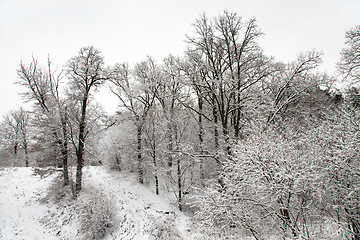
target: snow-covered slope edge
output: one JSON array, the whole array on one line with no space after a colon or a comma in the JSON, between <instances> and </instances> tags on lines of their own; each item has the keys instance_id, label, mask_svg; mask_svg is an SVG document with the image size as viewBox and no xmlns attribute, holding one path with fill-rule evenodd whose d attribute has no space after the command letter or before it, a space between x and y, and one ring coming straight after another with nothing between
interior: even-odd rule
<instances>
[{"instance_id":1,"label":"snow-covered slope edge","mask_svg":"<svg viewBox=\"0 0 360 240\"><path fill-rule=\"evenodd\" d=\"M83 191L76 201L71 200L69 192L54 190L55 177L60 173L55 173L49 176L34 175L32 168L9 168L0 170L0 239L88 239L87 235L79 234L81 228L87 227L86 222L89 216L83 213L89 212L94 213L90 218L96 217L101 219L94 219L101 224L107 224L108 215L111 215L111 226L113 230L105 234L105 239L203 239L191 226L190 219L169 204L146 187L137 183L135 176L127 173L110 171L102 167L86 167L84 171L83 184ZM55 185L55 189L61 189L61 187Z\"/></svg>"}]
</instances>

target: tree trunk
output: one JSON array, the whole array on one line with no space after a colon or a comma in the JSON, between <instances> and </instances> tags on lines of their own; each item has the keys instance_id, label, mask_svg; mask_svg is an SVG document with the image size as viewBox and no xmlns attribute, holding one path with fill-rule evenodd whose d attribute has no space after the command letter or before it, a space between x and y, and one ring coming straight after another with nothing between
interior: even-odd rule
<instances>
[{"instance_id":1,"label":"tree trunk","mask_svg":"<svg viewBox=\"0 0 360 240\"><path fill-rule=\"evenodd\" d=\"M225 149L228 156L229 158L232 154L231 151L230 140L229 131L228 127L227 122L222 122L223 138L224 136L225 145Z\"/></svg>"},{"instance_id":2,"label":"tree trunk","mask_svg":"<svg viewBox=\"0 0 360 240\"><path fill-rule=\"evenodd\" d=\"M143 177L142 160L142 126L139 124L137 127L137 152L138 170L138 177L139 183L143 184Z\"/></svg>"},{"instance_id":3,"label":"tree trunk","mask_svg":"<svg viewBox=\"0 0 360 240\"><path fill-rule=\"evenodd\" d=\"M199 107L198 121L199 131L198 129L199 146L199 150L200 154L203 154L204 149L203 148L204 141L203 134L204 136L204 131L202 121L203 105L203 101L202 97L198 95L198 109ZM202 157L198 160L200 161L199 165L200 177L200 184L203 185L204 183L205 176L204 172L203 159Z\"/></svg>"},{"instance_id":4,"label":"tree trunk","mask_svg":"<svg viewBox=\"0 0 360 240\"><path fill-rule=\"evenodd\" d=\"M218 152L219 148L219 139L218 122L218 115L215 103L215 100L213 96L212 103L212 112L213 116L214 132L214 137L215 151Z\"/></svg>"},{"instance_id":5,"label":"tree trunk","mask_svg":"<svg viewBox=\"0 0 360 240\"><path fill-rule=\"evenodd\" d=\"M18 149L18 143L15 143L14 146L14 154L17 155Z\"/></svg>"},{"instance_id":6,"label":"tree trunk","mask_svg":"<svg viewBox=\"0 0 360 240\"><path fill-rule=\"evenodd\" d=\"M155 182L156 194L159 195L159 185L158 172L156 160L156 152L154 147L153 150L153 162L155 170L154 176L155 178Z\"/></svg>"},{"instance_id":7,"label":"tree trunk","mask_svg":"<svg viewBox=\"0 0 360 240\"><path fill-rule=\"evenodd\" d=\"M25 166L28 167L29 167L29 163L28 148L26 139L24 139L24 145L25 159Z\"/></svg>"},{"instance_id":8,"label":"tree trunk","mask_svg":"<svg viewBox=\"0 0 360 240\"><path fill-rule=\"evenodd\" d=\"M234 135L235 139L242 139L242 136L240 132L241 128L240 122L241 116L241 108L239 107L240 108L236 110L233 114L233 121Z\"/></svg>"},{"instance_id":9,"label":"tree trunk","mask_svg":"<svg viewBox=\"0 0 360 240\"><path fill-rule=\"evenodd\" d=\"M242 109L241 104L242 99L241 98L241 86L240 67L239 62L237 62L238 66L237 67L238 71L237 72L237 80L238 78L237 85L237 95L235 98L236 105L237 109L233 112L233 118L234 124L233 122L234 131L234 135L235 139L242 138L242 134L240 132L241 127L240 122L242 116L241 109Z\"/></svg>"},{"instance_id":10,"label":"tree trunk","mask_svg":"<svg viewBox=\"0 0 360 240\"><path fill-rule=\"evenodd\" d=\"M64 117L61 117L62 128L63 134L63 139L61 144L60 144L62 156L63 175L64 179L64 186L70 185L69 184L68 163L68 151L67 132L67 121L66 112Z\"/></svg>"},{"instance_id":11,"label":"tree trunk","mask_svg":"<svg viewBox=\"0 0 360 240\"><path fill-rule=\"evenodd\" d=\"M155 131L155 123L153 120L152 133L152 155L154 167L155 173L154 171L155 182L156 194L159 195L159 186L158 171L156 159L156 148Z\"/></svg>"},{"instance_id":12,"label":"tree trunk","mask_svg":"<svg viewBox=\"0 0 360 240\"><path fill-rule=\"evenodd\" d=\"M116 169L120 171L121 171L121 155L119 156L118 152L116 152L115 157L116 165Z\"/></svg>"},{"instance_id":13,"label":"tree trunk","mask_svg":"<svg viewBox=\"0 0 360 240\"><path fill-rule=\"evenodd\" d=\"M168 163L169 173L171 173L171 169L173 164L173 139L172 128L173 130L172 121L172 117L170 117L167 128L167 140L168 142L167 146L168 156Z\"/></svg>"},{"instance_id":14,"label":"tree trunk","mask_svg":"<svg viewBox=\"0 0 360 240\"><path fill-rule=\"evenodd\" d=\"M181 163L180 156L178 155L176 156L177 162L177 169L176 173L177 177L178 193L178 207L181 212L183 208L182 202L183 202L182 182L182 178L181 180L182 175L181 170ZM176 145L176 151L180 150L179 149L178 134L178 130L176 124L174 127L174 141Z\"/></svg>"},{"instance_id":15,"label":"tree trunk","mask_svg":"<svg viewBox=\"0 0 360 240\"><path fill-rule=\"evenodd\" d=\"M69 185L69 181L68 166L68 158L67 147L67 143L65 144L64 142L64 146L63 146L61 151L62 155L63 174L64 180L64 186L65 186Z\"/></svg>"},{"instance_id":16,"label":"tree trunk","mask_svg":"<svg viewBox=\"0 0 360 240\"><path fill-rule=\"evenodd\" d=\"M82 170L84 163L83 155L84 155L85 138L86 118L87 97L86 96L83 100L82 104L81 117L79 127L79 137L78 142L77 159L77 163L76 182L75 191L76 197L81 190L82 180Z\"/></svg>"},{"instance_id":17,"label":"tree trunk","mask_svg":"<svg viewBox=\"0 0 360 240\"><path fill-rule=\"evenodd\" d=\"M292 226L292 223L288 206L284 206L284 203L281 198L278 200L278 204L279 202L281 206L279 212L280 210L280 216L281 216L284 223L285 229L287 229L289 227L294 238L295 237L299 236L294 226ZM289 196L290 198L290 195ZM289 202L289 199L288 200Z\"/></svg>"},{"instance_id":18,"label":"tree trunk","mask_svg":"<svg viewBox=\"0 0 360 240\"><path fill-rule=\"evenodd\" d=\"M181 173L180 156L177 156L177 173L178 189L178 207L181 212L183 208L182 203L183 199L182 198L182 190Z\"/></svg>"}]
</instances>

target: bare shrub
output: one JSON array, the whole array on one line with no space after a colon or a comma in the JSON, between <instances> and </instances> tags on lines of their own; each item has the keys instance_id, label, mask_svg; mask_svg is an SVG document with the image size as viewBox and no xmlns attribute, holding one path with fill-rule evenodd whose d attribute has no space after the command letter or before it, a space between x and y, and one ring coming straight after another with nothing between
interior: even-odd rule
<instances>
[{"instance_id":1,"label":"bare shrub","mask_svg":"<svg viewBox=\"0 0 360 240\"><path fill-rule=\"evenodd\" d=\"M116 226L115 208L115 203L104 194L100 191L94 188L89 188L86 192L82 192L78 197L74 206L80 226L79 232L84 235L84 239L101 239L107 234L114 230L115 225Z\"/></svg>"},{"instance_id":2,"label":"bare shrub","mask_svg":"<svg viewBox=\"0 0 360 240\"><path fill-rule=\"evenodd\" d=\"M116 207L114 202L109 197L99 190L89 186L81 192L77 198L72 197L74 196L70 186L63 186L63 183L60 177L54 179L48 190L46 195L40 199L41 203L49 205L49 209L46 215L41 221L44 225L53 230L55 234L63 239L101 239L114 230L117 222L115 215Z\"/></svg>"},{"instance_id":3,"label":"bare shrub","mask_svg":"<svg viewBox=\"0 0 360 240\"><path fill-rule=\"evenodd\" d=\"M174 214L170 214L164 218L159 218L155 219L155 220L150 231L151 235L149 239L164 240L175 240L182 239L176 229L175 224L175 216Z\"/></svg>"}]
</instances>

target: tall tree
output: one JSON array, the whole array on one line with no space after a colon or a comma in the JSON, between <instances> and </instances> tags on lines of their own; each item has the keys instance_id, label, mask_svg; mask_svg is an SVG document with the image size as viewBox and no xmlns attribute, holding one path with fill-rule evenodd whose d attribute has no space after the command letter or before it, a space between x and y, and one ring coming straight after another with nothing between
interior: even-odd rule
<instances>
[{"instance_id":1,"label":"tall tree","mask_svg":"<svg viewBox=\"0 0 360 240\"><path fill-rule=\"evenodd\" d=\"M213 119L214 123L220 121L227 152L230 153L230 140L231 126L233 129L233 134L234 138L242 138L243 121L244 107L251 97L248 96L249 90L255 86L268 75L268 64L269 60L263 56L256 40L262 34L258 28L255 19L251 19L246 22L235 13L225 11L221 16L210 20L204 15L196 21L194 25L196 33L194 37L188 37L188 41L192 50L199 53L191 55L202 58L195 61L202 62L201 66L206 69L207 75L205 81L197 83L202 86L207 94L208 102L213 106Z\"/></svg>"},{"instance_id":2,"label":"tall tree","mask_svg":"<svg viewBox=\"0 0 360 240\"><path fill-rule=\"evenodd\" d=\"M150 58L146 61L136 64L135 69L131 72L127 64L116 64L112 71L111 81L114 85L109 89L116 95L120 101L122 106L126 108L132 114L134 125L135 123L137 134L137 155L138 175L138 179L141 184L144 180L143 160L142 151L143 153L143 131L149 112L155 101L155 96L157 88L155 84L157 80L159 72L157 67L153 60Z\"/></svg>"},{"instance_id":3,"label":"tall tree","mask_svg":"<svg viewBox=\"0 0 360 240\"><path fill-rule=\"evenodd\" d=\"M82 169L84 165L84 159L85 141L87 136L86 132L87 114L87 110L91 95L91 90L96 90L107 78L105 73L103 56L101 56L101 52L92 46L81 48L77 56L74 57L69 60L66 66L66 72L69 79L70 86L69 93L79 106L78 119L78 129L77 127L78 135L77 142L75 145L77 160L76 182L75 191L76 196L81 191L82 177Z\"/></svg>"},{"instance_id":4,"label":"tall tree","mask_svg":"<svg viewBox=\"0 0 360 240\"><path fill-rule=\"evenodd\" d=\"M63 76L62 71L58 72L57 70L52 68L52 64L50 58L47 59L47 64L46 68L38 66L38 61L33 57L31 63L27 65L25 63L21 62L17 71L19 79L18 84L24 86L26 91L21 94L26 101L31 101L35 102L36 109L35 111L39 116L36 118L41 119L41 123L42 132L48 128L49 134L54 139L50 140L56 143L52 146L58 145L60 148L62 159L64 181L64 185L69 185L68 166L68 147L67 118L67 109L65 100L60 95L60 83Z\"/></svg>"}]
</instances>

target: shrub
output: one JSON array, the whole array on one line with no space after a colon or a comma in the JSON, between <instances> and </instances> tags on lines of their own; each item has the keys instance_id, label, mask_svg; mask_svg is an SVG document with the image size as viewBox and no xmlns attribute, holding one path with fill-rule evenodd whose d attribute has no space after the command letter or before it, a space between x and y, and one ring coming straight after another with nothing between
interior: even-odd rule
<instances>
[{"instance_id":1,"label":"shrub","mask_svg":"<svg viewBox=\"0 0 360 240\"><path fill-rule=\"evenodd\" d=\"M109 234L114 230L117 222L115 215L116 207L114 202L109 197L99 190L88 185L77 198L74 199L70 186L63 186L61 177L59 177L54 179L48 190L46 195L40 199L41 203L50 205L47 214L43 218L41 222L46 226L51 229L62 239L100 239Z\"/></svg>"},{"instance_id":2,"label":"shrub","mask_svg":"<svg viewBox=\"0 0 360 240\"><path fill-rule=\"evenodd\" d=\"M84 239L98 239L102 238L113 230L116 222L114 209L116 209L115 204L112 200L108 198L105 194L100 191L96 189L91 188L84 192L81 193L76 200L75 207L76 214L80 225L80 233L84 235Z\"/></svg>"},{"instance_id":3,"label":"shrub","mask_svg":"<svg viewBox=\"0 0 360 240\"><path fill-rule=\"evenodd\" d=\"M175 240L182 239L177 231L176 227L175 226L175 216L174 214L170 214L164 218L161 217L155 220L150 231L151 235L149 239L164 240Z\"/></svg>"}]
</instances>

